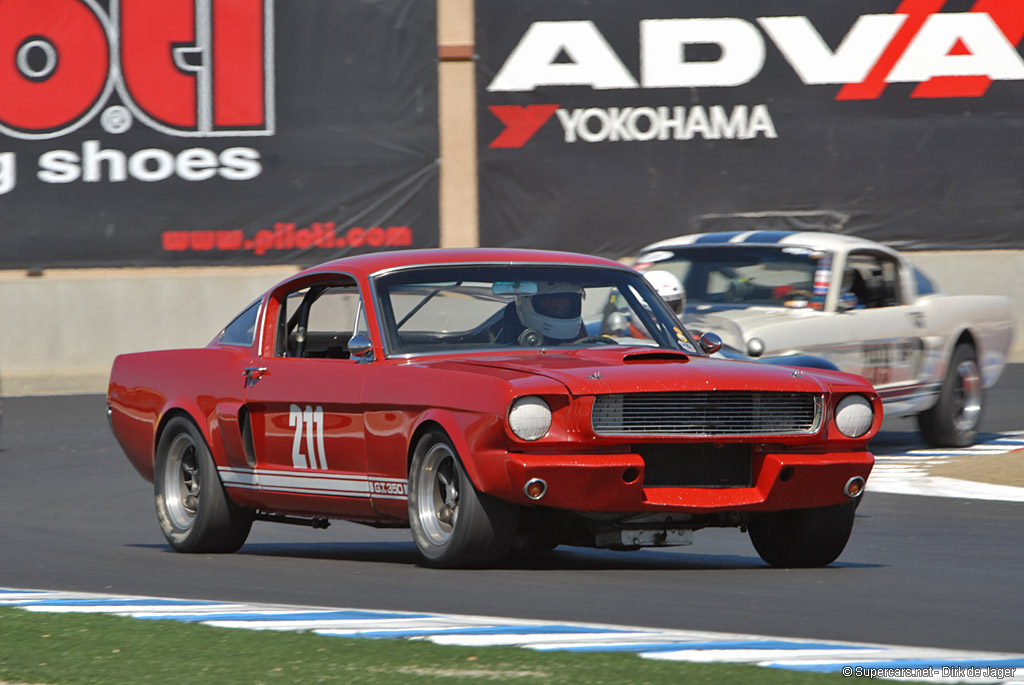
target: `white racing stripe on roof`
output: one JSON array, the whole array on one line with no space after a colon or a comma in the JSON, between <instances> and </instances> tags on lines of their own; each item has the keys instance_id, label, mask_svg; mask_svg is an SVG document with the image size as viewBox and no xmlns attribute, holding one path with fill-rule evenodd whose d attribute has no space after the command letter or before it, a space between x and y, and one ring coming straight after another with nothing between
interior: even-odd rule
<instances>
[{"instance_id":1,"label":"white racing stripe on roof","mask_svg":"<svg viewBox=\"0 0 1024 685\"><path fill-rule=\"evenodd\" d=\"M311 630L326 636L428 640L441 645L482 646L516 646L542 651L605 652L628 651L650 659L698 662L746 663L782 669L842 672L842 668L895 668L926 664L937 669L947 665L984 669L993 666L1024 669L1024 654L1014 654L926 648L700 631L668 630L599 624L525 620L492 617L263 604L226 603L144 597L0 588L0 604L32 610L65 613L85 610L148 619L175 620L246 629L302 631Z\"/></svg>"}]
</instances>

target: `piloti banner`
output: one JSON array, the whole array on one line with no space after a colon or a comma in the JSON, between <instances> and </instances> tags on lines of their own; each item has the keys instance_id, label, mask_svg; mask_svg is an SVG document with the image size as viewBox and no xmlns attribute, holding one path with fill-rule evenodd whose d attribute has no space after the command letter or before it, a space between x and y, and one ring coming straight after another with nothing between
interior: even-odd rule
<instances>
[{"instance_id":1,"label":"piloti banner","mask_svg":"<svg viewBox=\"0 0 1024 685\"><path fill-rule=\"evenodd\" d=\"M256 0L2 0L0 8L0 268L231 264L313 263L357 252L438 245L438 157L435 5L421 0L373 0L368 2Z\"/></svg>"},{"instance_id":2,"label":"piloti banner","mask_svg":"<svg viewBox=\"0 0 1024 685\"><path fill-rule=\"evenodd\" d=\"M616 257L654 241L696 231L772 229L827 230L859 235L906 249L1024 248L1024 201L1019 160L1024 131L1024 3L1001 0L863 0L856 2L697 0L590 1L586 0L476 0L481 243L586 250Z\"/></svg>"}]
</instances>

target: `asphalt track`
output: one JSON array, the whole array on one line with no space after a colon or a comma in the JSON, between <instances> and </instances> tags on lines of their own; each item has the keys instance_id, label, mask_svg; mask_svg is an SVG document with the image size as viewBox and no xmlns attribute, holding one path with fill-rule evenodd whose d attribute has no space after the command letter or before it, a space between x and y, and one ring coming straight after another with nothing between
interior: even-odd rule
<instances>
[{"instance_id":1,"label":"asphalt track","mask_svg":"<svg viewBox=\"0 0 1024 685\"><path fill-rule=\"evenodd\" d=\"M734 530L698 531L692 547L624 553L568 548L489 571L440 571L422 567L406 530L381 530L337 522L325 531L258 522L242 551L232 555L181 555L165 545L154 518L150 486L129 466L107 429L101 395L5 398L0 455L0 586L235 601L454 613L587 622L1009 652L1024 650L1024 593L1020 592L1024 559L1024 503L874 494L861 505L853 536L840 561L827 569L781 570L765 567L744 535ZM1013 365L990 395L983 429L991 432L1024 430L1024 365ZM913 440L911 421L888 421L878 444Z\"/></svg>"}]
</instances>

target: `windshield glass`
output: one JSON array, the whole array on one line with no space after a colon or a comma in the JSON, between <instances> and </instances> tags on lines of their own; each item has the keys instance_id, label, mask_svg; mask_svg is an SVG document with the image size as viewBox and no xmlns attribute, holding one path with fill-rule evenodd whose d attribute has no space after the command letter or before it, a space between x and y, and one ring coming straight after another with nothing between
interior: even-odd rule
<instances>
[{"instance_id":1,"label":"windshield glass","mask_svg":"<svg viewBox=\"0 0 1024 685\"><path fill-rule=\"evenodd\" d=\"M512 265L468 265L404 269L375 277L374 284L384 336L390 355L440 353L458 350L627 344L650 346L697 353L694 344L670 309L659 299L639 273L609 268L591 267Z\"/></svg>"},{"instance_id":2,"label":"windshield glass","mask_svg":"<svg viewBox=\"0 0 1024 685\"><path fill-rule=\"evenodd\" d=\"M640 256L636 266L641 271L654 270L666 271L677 277L684 287L688 306L694 308L710 305L750 306L755 305L819 309L823 307L829 284L831 253L799 247L775 246L717 245L713 246L690 246L647 253Z\"/></svg>"}]
</instances>

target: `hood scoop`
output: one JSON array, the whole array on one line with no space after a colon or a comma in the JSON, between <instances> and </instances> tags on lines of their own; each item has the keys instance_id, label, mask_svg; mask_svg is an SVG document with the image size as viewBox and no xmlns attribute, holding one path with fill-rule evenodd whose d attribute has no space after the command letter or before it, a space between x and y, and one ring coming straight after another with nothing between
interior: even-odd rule
<instances>
[{"instance_id":1,"label":"hood scoop","mask_svg":"<svg viewBox=\"0 0 1024 685\"><path fill-rule=\"evenodd\" d=\"M623 364L650 363L675 362L684 363L689 361L689 355L682 352L664 351L652 351L648 352L639 352L629 353L623 356Z\"/></svg>"}]
</instances>

